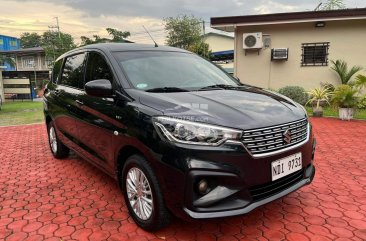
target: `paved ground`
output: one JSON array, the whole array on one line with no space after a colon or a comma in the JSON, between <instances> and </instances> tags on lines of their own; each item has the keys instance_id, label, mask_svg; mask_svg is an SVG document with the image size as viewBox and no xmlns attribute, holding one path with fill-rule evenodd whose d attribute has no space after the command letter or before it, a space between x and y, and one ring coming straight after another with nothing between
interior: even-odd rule
<instances>
[{"instance_id":1,"label":"paved ground","mask_svg":"<svg viewBox=\"0 0 366 241\"><path fill-rule=\"evenodd\" d=\"M312 119L318 142L318 147L316 155L317 174L313 184L272 203L259 208L246 216L201 222L185 222L175 218L170 226L154 234L147 233L138 228L129 216L121 194L113 180L86 162L75 157L64 160L54 160L48 148L45 125L36 125L0 128L0 240L67 240L71 239L80 240L150 240L155 239L178 240L274 240L345 240L366 240L366 122L356 121L347 122L334 119Z\"/></svg>"}]
</instances>

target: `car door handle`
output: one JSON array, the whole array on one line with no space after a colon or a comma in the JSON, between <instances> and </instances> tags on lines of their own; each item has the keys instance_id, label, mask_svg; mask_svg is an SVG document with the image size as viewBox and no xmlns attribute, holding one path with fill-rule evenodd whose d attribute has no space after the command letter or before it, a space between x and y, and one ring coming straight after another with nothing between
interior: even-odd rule
<instances>
[{"instance_id":1,"label":"car door handle","mask_svg":"<svg viewBox=\"0 0 366 241\"><path fill-rule=\"evenodd\" d=\"M75 100L76 104L80 106L83 105L85 104L83 102L79 100Z\"/></svg>"}]
</instances>

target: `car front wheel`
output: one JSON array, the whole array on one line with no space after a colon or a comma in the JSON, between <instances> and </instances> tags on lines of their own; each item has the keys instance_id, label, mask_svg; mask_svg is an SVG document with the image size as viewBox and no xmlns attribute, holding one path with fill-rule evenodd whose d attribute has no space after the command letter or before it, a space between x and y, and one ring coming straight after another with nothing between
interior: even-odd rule
<instances>
[{"instance_id":1,"label":"car front wheel","mask_svg":"<svg viewBox=\"0 0 366 241\"><path fill-rule=\"evenodd\" d=\"M152 231L157 230L165 226L169 223L170 215L164 204L164 203L160 187L157 179L149 163L142 156L134 155L127 159L122 172L122 185L121 185L125 201L132 217L136 223L142 228L148 231Z\"/></svg>"}]
</instances>

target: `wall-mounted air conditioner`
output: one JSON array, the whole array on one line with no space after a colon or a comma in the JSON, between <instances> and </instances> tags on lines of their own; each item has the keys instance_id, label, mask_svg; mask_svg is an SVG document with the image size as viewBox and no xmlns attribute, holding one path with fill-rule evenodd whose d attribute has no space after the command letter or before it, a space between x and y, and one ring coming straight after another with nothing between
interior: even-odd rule
<instances>
[{"instance_id":1,"label":"wall-mounted air conditioner","mask_svg":"<svg viewBox=\"0 0 366 241\"><path fill-rule=\"evenodd\" d=\"M243 36L243 49L259 49L263 48L263 39L261 31L256 33L244 33Z\"/></svg>"},{"instance_id":2,"label":"wall-mounted air conditioner","mask_svg":"<svg viewBox=\"0 0 366 241\"><path fill-rule=\"evenodd\" d=\"M288 60L288 48L273 48L271 51L271 60Z\"/></svg>"}]
</instances>

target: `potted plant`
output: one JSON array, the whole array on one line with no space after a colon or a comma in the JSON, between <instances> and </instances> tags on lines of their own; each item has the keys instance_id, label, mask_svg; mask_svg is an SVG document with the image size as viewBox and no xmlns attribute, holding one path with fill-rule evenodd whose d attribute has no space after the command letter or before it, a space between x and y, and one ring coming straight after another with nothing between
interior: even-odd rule
<instances>
[{"instance_id":1,"label":"potted plant","mask_svg":"<svg viewBox=\"0 0 366 241\"><path fill-rule=\"evenodd\" d=\"M357 97L358 90L355 88L351 86L347 85L339 85L335 90L332 97L332 102L334 106L338 107L339 111L339 115L340 119L345 120L349 120L353 118L354 110L358 103L358 95Z\"/></svg>"},{"instance_id":2,"label":"potted plant","mask_svg":"<svg viewBox=\"0 0 366 241\"><path fill-rule=\"evenodd\" d=\"M331 96L331 92L329 88L325 87L319 87L307 92L309 94L310 98L306 104L311 103L313 108L313 116L316 117L322 117L323 115L323 106L324 106L328 103L329 105L329 100Z\"/></svg>"}]
</instances>

